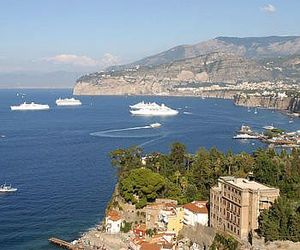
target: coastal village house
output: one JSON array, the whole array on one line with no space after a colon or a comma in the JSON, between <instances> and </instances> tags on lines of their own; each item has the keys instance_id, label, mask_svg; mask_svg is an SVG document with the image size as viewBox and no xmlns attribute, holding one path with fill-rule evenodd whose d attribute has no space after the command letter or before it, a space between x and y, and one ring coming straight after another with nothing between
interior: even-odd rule
<instances>
[{"instance_id":1,"label":"coastal village house","mask_svg":"<svg viewBox=\"0 0 300 250\"><path fill-rule=\"evenodd\" d=\"M226 176L226 177L219 177L217 186L212 187L210 191L210 226L219 230L225 231L231 234L238 239L247 241L249 234L258 228L258 217L261 211L270 207L279 196L279 189L266 186L257 182L248 180L249 179Z\"/></svg>"},{"instance_id":2,"label":"coastal village house","mask_svg":"<svg viewBox=\"0 0 300 250\"><path fill-rule=\"evenodd\" d=\"M129 245L129 249L134 250L170 250L175 249L175 233L162 232L164 233L159 233L155 235L151 238L146 241L145 239L137 238L130 240Z\"/></svg>"},{"instance_id":3,"label":"coastal village house","mask_svg":"<svg viewBox=\"0 0 300 250\"><path fill-rule=\"evenodd\" d=\"M147 205L144 209L144 210L146 214L146 228L149 229L159 228L160 226L159 221L160 223L160 218L159 218L161 210L164 209L172 209L176 207L177 205L177 201L169 199L156 199L154 203L150 204Z\"/></svg>"},{"instance_id":4,"label":"coastal village house","mask_svg":"<svg viewBox=\"0 0 300 250\"><path fill-rule=\"evenodd\" d=\"M108 233L115 234L120 232L122 220L121 217L117 211L113 210L112 210L110 211L109 211L105 219L106 231Z\"/></svg>"},{"instance_id":5,"label":"coastal village house","mask_svg":"<svg viewBox=\"0 0 300 250\"><path fill-rule=\"evenodd\" d=\"M204 226L208 226L208 216L207 201L193 201L193 202L183 205L184 213L184 221L183 219L184 224L194 226L198 223Z\"/></svg>"},{"instance_id":6,"label":"coastal village house","mask_svg":"<svg viewBox=\"0 0 300 250\"><path fill-rule=\"evenodd\" d=\"M175 204L173 208L172 206L166 207L160 210L159 217L160 223L161 221L160 227L168 232L174 232L177 236L179 232L183 227L184 211L185 210L181 207L176 207Z\"/></svg>"}]
</instances>

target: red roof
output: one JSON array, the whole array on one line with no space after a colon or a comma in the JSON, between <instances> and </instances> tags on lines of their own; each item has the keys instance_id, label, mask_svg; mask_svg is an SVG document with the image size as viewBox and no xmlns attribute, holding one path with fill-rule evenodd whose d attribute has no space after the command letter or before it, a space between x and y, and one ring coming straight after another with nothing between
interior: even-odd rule
<instances>
[{"instance_id":1,"label":"red roof","mask_svg":"<svg viewBox=\"0 0 300 250\"><path fill-rule=\"evenodd\" d=\"M208 214L208 210L206 206L207 205L202 204L204 205L197 205L194 203L190 203L183 205L184 208L194 213Z\"/></svg>"},{"instance_id":2,"label":"red roof","mask_svg":"<svg viewBox=\"0 0 300 250\"><path fill-rule=\"evenodd\" d=\"M146 225L147 224L139 224L135 226L134 230L141 230L146 231L147 230Z\"/></svg>"},{"instance_id":3,"label":"red roof","mask_svg":"<svg viewBox=\"0 0 300 250\"><path fill-rule=\"evenodd\" d=\"M114 210L110 210L108 213L108 216L107 216L110 220L115 221L117 221L121 219L121 217L118 212Z\"/></svg>"},{"instance_id":4,"label":"red roof","mask_svg":"<svg viewBox=\"0 0 300 250\"><path fill-rule=\"evenodd\" d=\"M151 243L145 242L141 244L141 249L139 250L160 250L161 248L158 244L154 243Z\"/></svg>"}]
</instances>

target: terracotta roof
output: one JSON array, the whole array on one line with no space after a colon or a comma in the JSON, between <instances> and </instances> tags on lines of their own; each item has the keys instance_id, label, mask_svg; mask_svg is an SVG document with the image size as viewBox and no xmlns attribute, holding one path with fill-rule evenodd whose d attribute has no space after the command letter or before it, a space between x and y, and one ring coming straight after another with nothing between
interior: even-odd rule
<instances>
[{"instance_id":1,"label":"terracotta roof","mask_svg":"<svg viewBox=\"0 0 300 250\"><path fill-rule=\"evenodd\" d=\"M161 248L158 244L154 243L151 243L145 242L141 244L141 249L139 250L160 250Z\"/></svg>"},{"instance_id":2,"label":"terracotta roof","mask_svg":"<svg viewBox=\"0 0 300 250\"><path fill-rule=\"evenodd\" d=\"M111 220L113 221L117 221L121 219L121 217L118 212L114 210L110 210L108 213L107 217Z\"/></svg>"},{"instance_id":3,"label":"terracotta roof","mask_svg":"<svg viewBox=\"0 0 300 250\"><path fill-rule=\"evenodd\" d=\"M194 213L208 214L208 209L207 209L206 205L199 206L199 204L197 207L197 205L193 203L189 203L182 206L184 207L184 208Z\"/></svg>"},{"instance_id":4,"label":"terracotta roof","mask_svg":"<svg viewBox=\"0 0 300 250\"><path fill-rule=\"evenodd\" d=\"M138 230L145 230L146 231L147 230L146 225L147 224L137 224L139 225L135 225L137 226L133 229Z\"/></svg>"}]
</instances>

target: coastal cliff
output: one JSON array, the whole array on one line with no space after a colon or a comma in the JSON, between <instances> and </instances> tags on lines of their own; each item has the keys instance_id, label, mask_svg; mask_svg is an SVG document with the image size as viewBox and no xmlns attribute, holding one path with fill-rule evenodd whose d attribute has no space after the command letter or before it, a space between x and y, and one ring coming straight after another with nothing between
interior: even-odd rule
<instances>
[{"instance_id":1,"label":"coastal cliff","mask_svg":"<svg viewBox=\"0 0 300 250\"><path fill-rule=\"evenodd\" d=\"M234 97L234 101L235 105L239 106L254 107L258 107L270 109L283 110L287 110L293 112L300 112L300 99L297 97L275 97L253 96L237 95Z\"/></svg>"}]
</instances>

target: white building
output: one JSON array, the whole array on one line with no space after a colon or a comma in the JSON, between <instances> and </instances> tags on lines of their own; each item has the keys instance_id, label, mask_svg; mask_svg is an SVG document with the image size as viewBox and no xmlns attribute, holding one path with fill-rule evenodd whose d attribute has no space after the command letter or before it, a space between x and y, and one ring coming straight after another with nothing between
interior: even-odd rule
<instances>
[{"instance_id":1,"label":"white building","mask_svg":"<svg viewBox=\"0 0 300 250\"><path fill-rule=\"evenodd\" d=\"M208 226L208 216L207 201L193 201L193 202L183 205L184 211L184 224L194 226L198 223L205 226Z\"/></svg>"},{"instance_id":2,"label":"white building","mask_svg":"<svg viewBox=\"0 0 300 250\"><path fill-rule=\"evenodd\" d=\"M122 220L121 217L117 211L112 210L110 211L109 211L107 216L105 220L106 222L106 232L109 233L113 234L118 233L120 232Z\"/></svg>"}]
</instances>

